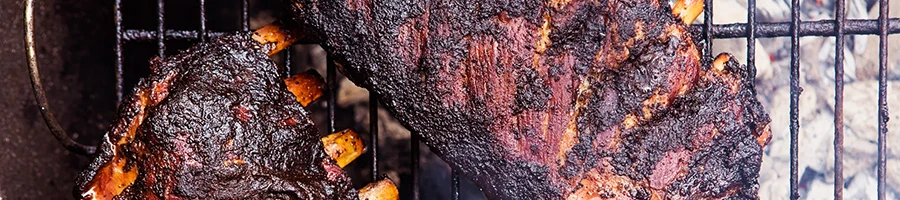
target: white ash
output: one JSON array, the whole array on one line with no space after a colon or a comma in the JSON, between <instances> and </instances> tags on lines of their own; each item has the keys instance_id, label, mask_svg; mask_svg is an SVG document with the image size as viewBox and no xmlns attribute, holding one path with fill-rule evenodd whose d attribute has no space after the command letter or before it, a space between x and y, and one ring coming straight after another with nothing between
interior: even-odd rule
<instances>
[{"instance_id":1,"label":"white ash","mask_svg":"<svg viewBox=\"0 0 900 200\"><path fill-rule=\"evenodd\" d=\"M801 199L833 199L834 169L834 81L835 37L803 37L800 41L800 85L803 90L799 99L799 152L798 157ZM844 187L843 197L847 199L877 199L876 184L877 148L878 36L853 35L845 37L844 60L844 156L843 165ZM766 148L760 175L760 199L790 199L790 88L789 83L791 42L789 37L758 39L756 47L757 88L758 96L772 119L773 139ZM900 185L900 148L891 148L892 144L900 144L900 111L894 111L890 116L887 139L887 199L896 199ZM889 45L888 108L900 108L900 69L900 49L900 45ZM790 22L790 3L783 0L757 0L757 19L762 22ZM746 23L746 1L725 0L715 2L713 13L732 13L714 15L714 23ZM833 19L834 0L802 1L801 20L806 21ZM746 64L746 38L714 40L714 52L731 52ZM848 19L877 19L877 4L868 9L865 0L848 0L846 6ZM900 42L900 35L892 35L890 43ZM892 1L891 7L900 7L900 1ZM892 17L900 17L900 13L892 11Z\"/></svg>"}]
</instances>

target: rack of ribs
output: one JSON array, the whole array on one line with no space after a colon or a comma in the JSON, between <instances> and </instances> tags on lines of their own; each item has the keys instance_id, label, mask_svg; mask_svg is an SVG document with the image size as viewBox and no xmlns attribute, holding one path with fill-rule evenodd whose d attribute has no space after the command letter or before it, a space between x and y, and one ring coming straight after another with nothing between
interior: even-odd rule
<instances>
[{"instance_id":1,"label":"rack of ribs","mask_svg":"<svg viewBox=\"0 0 900 200\"><path fill-rule=\"evenodd\" d=\"M351 81L374 92L393 115L450 165L481 187L490 199L681 199L736 198L757 199L758 175L763 148L769 139L769 118L756 98L750 73L726 53L715 57L703 56L687 27L699 14L703 6L701 0L680 0L671 5L663 0L553 0L541 1L507 0L378 1L364 0L329 1L317 0L289 0L291 14L305 36L322 45L339 68Z\"/></svg>"}]
</instances>

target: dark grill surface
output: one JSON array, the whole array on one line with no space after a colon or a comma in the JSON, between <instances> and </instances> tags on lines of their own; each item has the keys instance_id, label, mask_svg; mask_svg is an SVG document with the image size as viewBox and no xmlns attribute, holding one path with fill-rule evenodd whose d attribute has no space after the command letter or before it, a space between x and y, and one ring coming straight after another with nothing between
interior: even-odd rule
<instances>
[{"instance_id":1,"label":"dark grill surface","mask_svg":"<svg viewBox=\"0 0 900 200\"><path fill-rule=\"evenodd\" d=\"M798 156L799 110L798 106L800 94L803 90L799 81L800 72L799 43L800 37L811 36L836 37L835 61L834 148L835 167L834 178L834 199L843 199L843 138L844 40L847 35L879 35L878 112L878 148L877 183L878 199L885 199L886 139L888 117L887 96L887 35L900 33L900 18L888 19L888 0L879 0L879 18L874 20L846 20L846 0L836 0L834 20L800 21L800 0L791 0L791 22L771 22L761 23L757 21L755 12L748 12L747 23L719 24L712 24L712 0L704 0L706 5L704 9L705 19L703 25L693 25L693 32L698 33L701 41L706 41L703 47L705 57L711 58L712 46L711 39L720 38L747 38L747 66L751 73L755 75L755 43L757 38L776 37L791 37L790 100L790 148L791 162L790 171L791 199L799 199ZM166 41L198 40L205 42L208 38L223 35L224 32L207 31L206 0L199 0L199 27L195 30L166 29L165 0L157 0L157 25L155 30L127 29L123 26L122 0L115 0L116 47L116 79L117 99L122 100L126 75L123 69L123 44L134 41L157 41L157 56L164 57L166 53ZM330 61L327 68L328 108L328 130L334 132L336 88L335 77L335 67ZM377 158L378 146L378 117L370 117L370 145L373 181L378 178ZM418 169L419 161L418 137L411 134L411 169ZM240 18L242 31L250 30L248 12L249 0L241 0ZM460 178L457 172L452 172L451 199L459 199L459 186ZM416 170L412 170L412 199L419 199L419 182ZM378 116L377 99L372 94L369 99L370 105L370 116ZM290 63L291 52L287 48L285 64L289 69L294 66ZM748 0L748 10L756 11L756 0Z\"/></svg>"}]
</instances>

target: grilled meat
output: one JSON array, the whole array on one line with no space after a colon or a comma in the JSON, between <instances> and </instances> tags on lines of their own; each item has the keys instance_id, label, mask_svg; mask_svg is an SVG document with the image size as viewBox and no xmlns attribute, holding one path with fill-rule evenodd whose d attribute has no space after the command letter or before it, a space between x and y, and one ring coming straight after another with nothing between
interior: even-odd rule
<instances>
[{"instance_id":1,"label":"grilled meat","mask_svg":"<svg viewBox=\"0 0 900 200\"><path fill-rule=\"evenodd\" d=\"M311 94L296 97L289 93L274 62L266 55L267 48L251 38L249 32L220 38L191 48L180 54L163 60L157 59L151 61L151 76L141 81L131 95L120 104L117 119L106 134L98 152L98 156L78 178L76 196L85 199L257 199L268 198L291 199L356 199L357 195L344 171L325 151L316 130L302 106L294 100L311 98ZM296 76L290 83L301 83ZM339 146L332 149L347 151Z\"/></svg>"},{"instance_id":2,"label":"grilled meat","mask_svg":"<svg viewBox=\"0 0 900 200\"><path fill-rule=\"evenodd\" d=\"M615 199L712 198L757 198L757 180L762 148L768 139L768 117L755 97L750 75L727 55L703 59L685 24L691 22L699 11L698 0L677 2L674 13L663 0L560 0L538 1L506 0L384 1L356 0L337 1L290 0L292 12L307 36L319 41L344 74L357 84L371 89L397 118L454 168L478 184L491 199L589 199L594 197Z\"/></svg>"}]
</instances>

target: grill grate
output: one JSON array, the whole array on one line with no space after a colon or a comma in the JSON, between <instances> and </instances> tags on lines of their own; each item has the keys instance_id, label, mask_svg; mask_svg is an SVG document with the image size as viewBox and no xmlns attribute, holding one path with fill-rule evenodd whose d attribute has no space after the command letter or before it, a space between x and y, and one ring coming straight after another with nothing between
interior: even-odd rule
<instances>
[{"instance_id":1,"label":"grill grate","mask_svg":"<svg viewBox=\"0 0 900 200\"><path fill-rule=\"evenodd\" d=\"M879 35L878 110L878 144L877 185L878 199L885 199L886 139L888 117L887 94L887 35L900 33L900 18L888 19L888 0L879 0L879 18L875 20L846 20L845 0L836 0L835 20L800 21L800 0L791 0L791 22L767 22L763 23L756 21L756 0L748 0L748 8L747 23L713 24L712 0L705 0L705 22L701 25L694 25L690 28L696 33L702 33L702 42L717 38L747 38L747 66L751 74L755 74L755 45L757 37L791 37L790 98L790 199L799 199L798 156L799 111L798 107L800 94L803 90L799 85L799 37L812 36L836 37L835 58L834 151L835 166L834 179L834 199L843 199L843 138L844 40L847 35ZM156 41L158 46L157 55L162 58L165 56L165 40L198 40L205 42L208 38L224 35L226 32L211 32L206 29L206 0L200 0L200 30L179 30L165 29L165 0L157 0L157 30L124 29L122 23L122 0L115 0L116 48L116 94L118 102L122 100L124 88L123 55L123 43L134 41ZM370 92L370 142L372 154L372 180L378 180L378 99ZM335 103L336 98L335 63L328 62L326 84L328 91L328 130L334 133ZM412 199L419 199L419 182L417 169L419 165L419 138L413 133L410 137L412 171ZM249 0L242 0L241 19L241 31L249 31L249 19L248 14ZM459 173L451 170L451 199L459 199ZM712 50L712 42L706 42L703 47L705 56L710 58ZM292 66L290 60L290 48L287 48L285 64L289 70Z\"/></svg>"}]
</instances>

